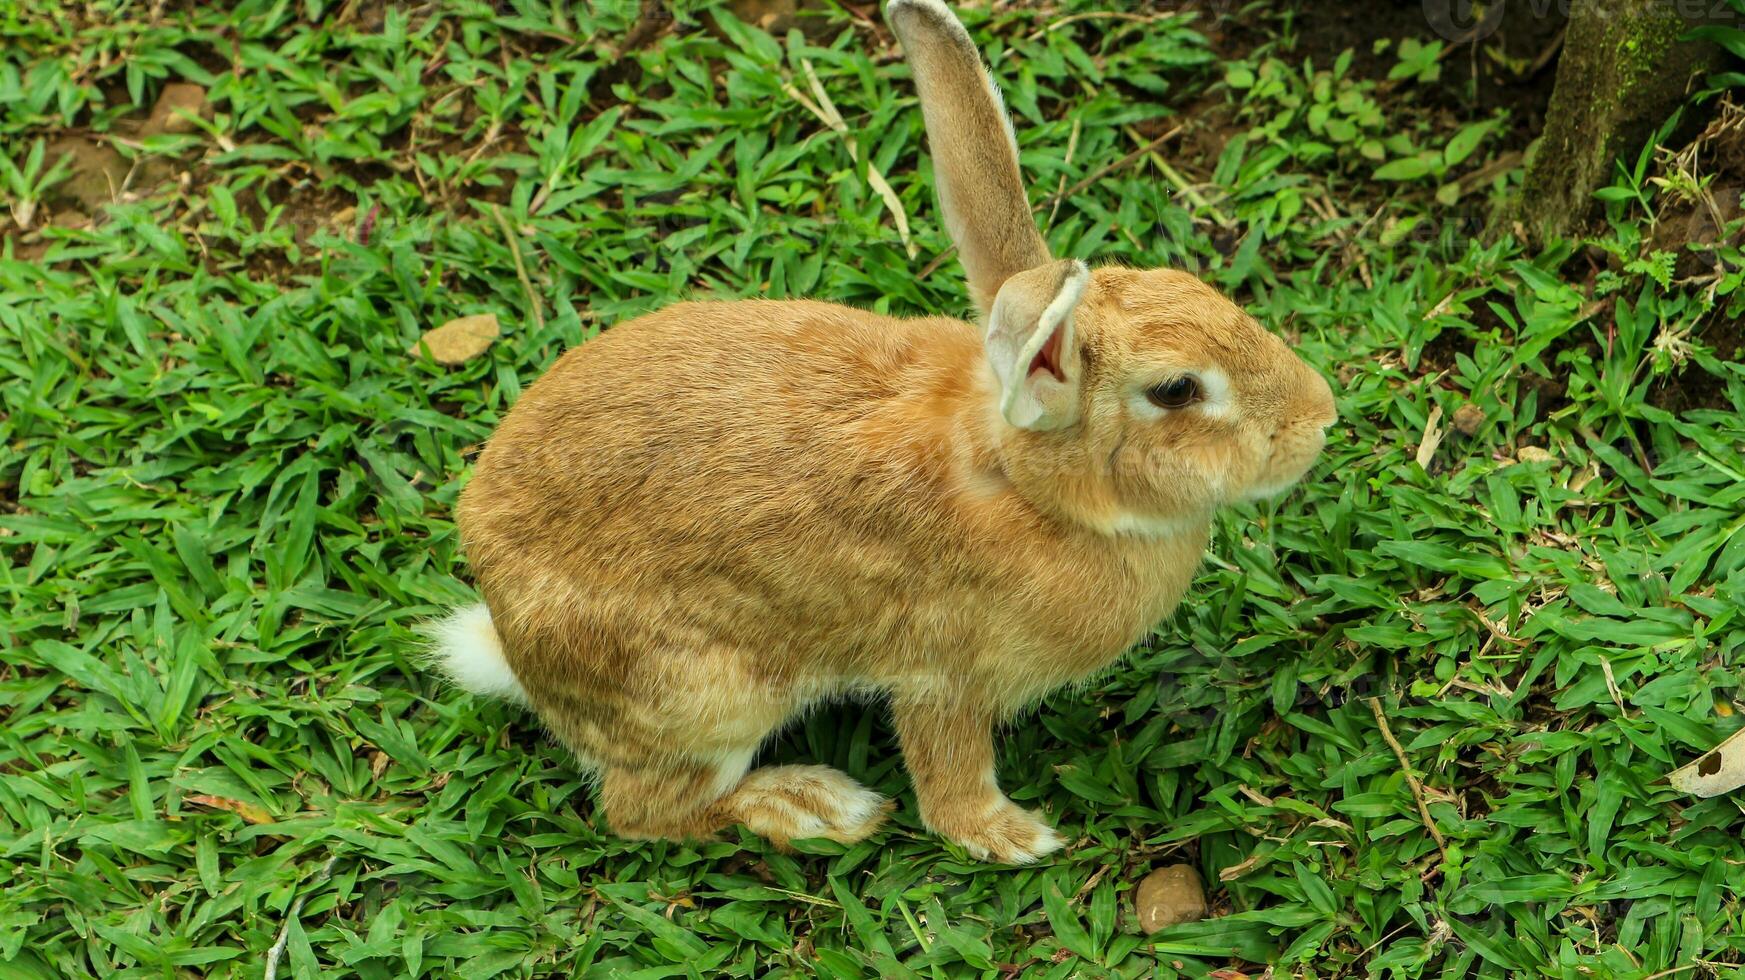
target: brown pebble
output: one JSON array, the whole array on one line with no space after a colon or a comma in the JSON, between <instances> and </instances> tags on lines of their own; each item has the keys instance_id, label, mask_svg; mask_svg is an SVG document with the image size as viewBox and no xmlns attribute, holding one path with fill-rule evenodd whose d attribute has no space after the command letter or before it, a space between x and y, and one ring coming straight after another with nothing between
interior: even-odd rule
<instances>
[{"instance_id":1,"label":"brown pebble","mask_svg":"<svg viewBox=\"0 0 1745 980\"><path fill-rule=\"evenodd\" d=\"M1159 868L1143 879L1136 890L1135 907L1141 928L1148 935L1170 926L1205 919L1208 909L1202 878L1191 865L1181 864Z\"/></svg>"},{"instance_id":2,"label":"brown pebble","mask_svg":"<svg viewBox=\"0 0 1745 980\"><path fill-rule=\"evenodd\" d=\"M1483 423L1486 417L1484 411L1475 404L1468 403L1459 407L1454 413L1452 419L1452 424L1455 429L1464 435L1469 436L1473 435Z\"/></svg>"},{"instance_id":3,"label":"brown pebble","mask_svg":"<svg viewBox=\"0 0 1745 980\"><path fill-rule=\"evenodd\" d=\"M89 217L71 208L57 211L50 217L48 224L52 226L70 229L80 229L86 227L91 223Z\"/></svg>"},{"instance_id":4,"label":"brown pebble","mask_svg":"<svg viewBox=\"0 0 1745 980\"><path fill-rule=\"evenodd\" d=\"M782 35L794 25L797 8L796 0L731 0L729 5L735 17L741 21L753 24L773 34Z\"/></svg>"},{"instance_id":5,"label":"brown pebble","mask_svg":"<svg viewBox=\"0 0 1745 980\"><path fill-rule=\"evenodd\" d=\"M191 83L176 82L165 85L152 110L150 117L141 128L140 133L143 137L165 133L190 133L197 128L191 116L210 117L210 108L204 87Z\"/></svg>"}]
</instances>

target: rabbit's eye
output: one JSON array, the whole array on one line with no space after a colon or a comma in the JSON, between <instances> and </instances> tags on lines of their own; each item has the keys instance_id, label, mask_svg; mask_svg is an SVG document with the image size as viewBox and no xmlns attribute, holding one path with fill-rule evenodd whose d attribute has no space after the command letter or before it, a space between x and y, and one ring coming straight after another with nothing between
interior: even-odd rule
<instances>
[{"instance_id":1,"label":"rabbit's eye","mask_svg":"<svg viewBox=\"0 0 1745 980\"><path fill-rule=\"evenodd\" d=\"M1168 409L1178 409L1187 407L1200 399L1201 392L1197 381L1192 375L1185 375L1148 389L1146 393L1150 401L1160 407Z\"/></svg>"}]
</instances>

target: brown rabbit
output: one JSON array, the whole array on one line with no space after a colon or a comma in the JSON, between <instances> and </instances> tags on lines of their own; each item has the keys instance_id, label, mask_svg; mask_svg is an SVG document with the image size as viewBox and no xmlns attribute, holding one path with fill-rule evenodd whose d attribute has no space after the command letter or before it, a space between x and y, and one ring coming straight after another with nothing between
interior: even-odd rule
<instances>
[{"instance_id":1,"label":"brown rabbit","mask_svg":"<svg viewBox=\"0 0 1745 980\"><path fill-rule=\"evenodd\" d=\"M939 0L891 0L887 14L913 69L930 139L941 203L984 326L949 318L896 319L816 301L685 302L620 325L566 355L519 399L483 452L457 509L462 539L485 600L437 624L437 650L447 673L465 689L522 700L600 777L599 804L615 832L633 838L704 839L737 822L779 844L804 836L856 842L875 830L891 804L838 771L816 765L749 768L761 742L811 704L853 693L887 697L925 824L979 859L1029 863L1062 845L1053 829L1003 795L994 776L993 729L1053 689L1107 667L1172 611L1195 572L1216 506L1289 488L1312 464L1336 415L1327 382L1239 308L1191 275L1052 260L1032 219L1005 110L968 34Z\"/></svg>"}]
</instances>

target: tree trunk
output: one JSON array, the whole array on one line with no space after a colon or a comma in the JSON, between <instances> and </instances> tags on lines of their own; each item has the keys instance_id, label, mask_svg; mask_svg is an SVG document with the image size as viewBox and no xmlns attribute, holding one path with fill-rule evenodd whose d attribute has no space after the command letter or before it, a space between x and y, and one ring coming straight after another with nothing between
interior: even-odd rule
<instances>
[{"instance_id":1,"label":"tree trunk","mask_svg":"<svg viewBox=\"0 0 1745 980\"><path fill-rule=\"evenodd\" d=\"M1588 220L1595 208L1594 192L1612 180L1614 159L1630 160L1685 99L1693 79L1719 64L1720 50L1708 42L1678 40L1717 5L1711 0L1574 0L1543 134L1530 159L1520 196L1511 208L1512 230L1536 243L1573 232Z\"/></svg>"}]
</instances>

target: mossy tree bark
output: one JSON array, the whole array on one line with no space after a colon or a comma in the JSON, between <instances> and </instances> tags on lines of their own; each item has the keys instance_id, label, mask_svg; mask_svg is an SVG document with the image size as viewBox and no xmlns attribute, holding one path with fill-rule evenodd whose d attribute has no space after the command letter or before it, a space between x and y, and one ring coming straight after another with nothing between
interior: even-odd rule
<instances>
[{"instance_id":1,"label":"mossy tree bark","mask_svg":"<svg viewBox=\"0 0 1745 980\"><path fill-rule=\"evenodd\" d=\"M1708 42L1678 40L1720 5L1712 0L1574 0L1543 135L1529 163L1521 193L1510 212L1520 231L1535 242L1568 234L1591 216L1596 204L1593 193L1611 180L1614 159L1632 157L1684 100L1693 79L1718 64L1720 51Z\"/></svg>"}]
</instances>

